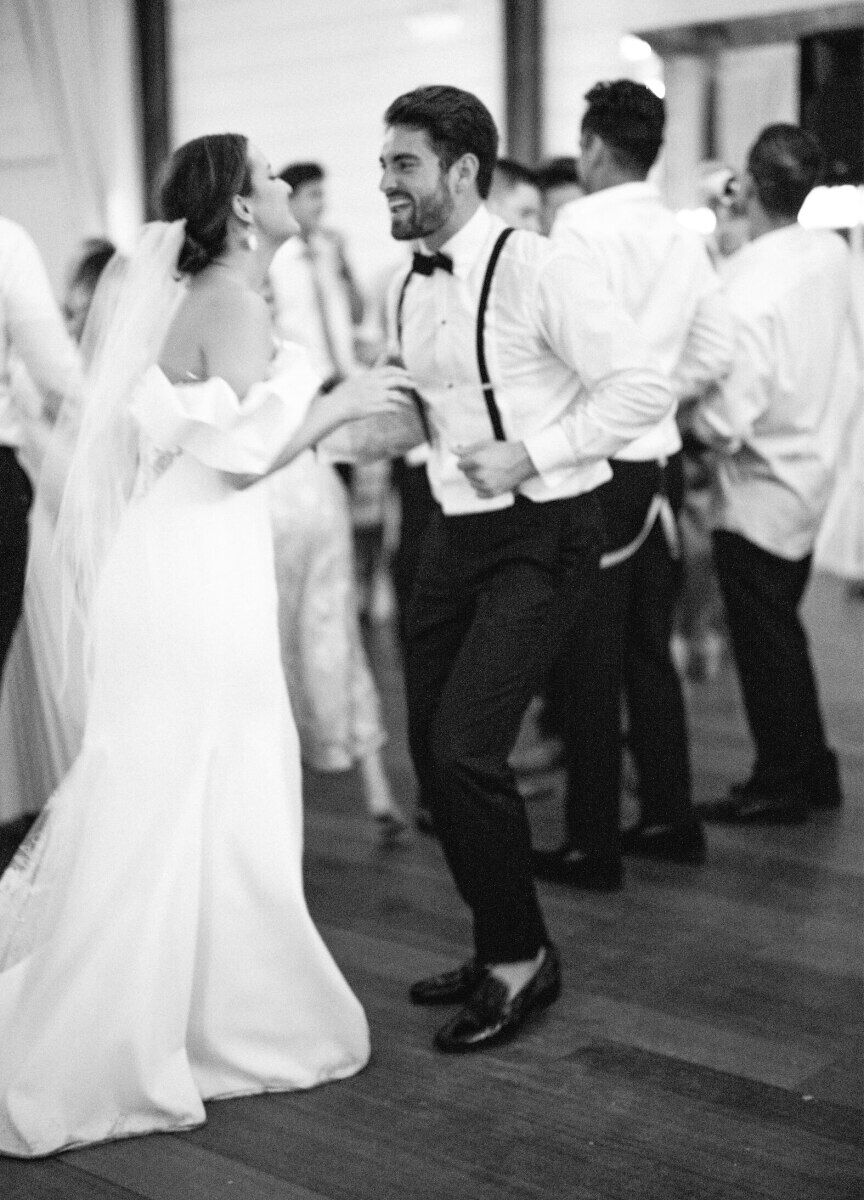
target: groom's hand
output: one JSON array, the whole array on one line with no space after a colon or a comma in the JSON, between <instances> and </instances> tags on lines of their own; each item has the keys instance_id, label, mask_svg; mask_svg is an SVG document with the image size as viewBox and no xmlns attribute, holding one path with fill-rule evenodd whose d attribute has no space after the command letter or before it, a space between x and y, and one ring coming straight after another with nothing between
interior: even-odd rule
<instances>
[{"instance_id":1,"label":"groom's hand","mask_svg":"<svg viewBox=\"0 0 864 1200\"><path fill-rule=\"evenodd\" d=\"M479 497L492 498L515 490L528 479L536 475L537 471L522 442L505 442L493 440L457 451L458 465Z\"/></svg>"}]
</instances>

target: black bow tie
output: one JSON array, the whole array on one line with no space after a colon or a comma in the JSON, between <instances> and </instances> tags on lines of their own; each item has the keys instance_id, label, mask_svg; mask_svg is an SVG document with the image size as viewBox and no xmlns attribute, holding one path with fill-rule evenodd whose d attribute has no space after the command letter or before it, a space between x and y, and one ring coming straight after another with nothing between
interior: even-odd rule
<instances>
[{"instance_id":1,"label":"black bow tie","mask_svg":"<svg viewBox=\"0 0 864 1200\"><path fill-rule=\"evenodd\" d=\"M449 273L453 274L453 261L451 257L439 252L433 255L418 253L414 253L412 264L412 272L430 277L437 268Z\"/></svg>"}]
</instances>

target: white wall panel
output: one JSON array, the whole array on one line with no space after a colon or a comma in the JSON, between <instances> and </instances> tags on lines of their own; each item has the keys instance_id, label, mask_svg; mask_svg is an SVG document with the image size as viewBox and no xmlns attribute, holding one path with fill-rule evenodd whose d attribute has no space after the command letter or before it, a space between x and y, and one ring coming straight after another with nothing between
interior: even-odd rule
<instances>
[{"instance_id":1,"label":"white wall panel","mask_svg":"<svg viewBox=\"0 0 864 1200\"><path fill-rule=\"evenodd\" d=\"M503 118L504 47L500 0L369 0L363 3L335 0L174 0L172 30L173 142L177 144L203 133L231 130L245 133L264 150L277 168L292 159L319 160L328 170L330 203L327 221L347 234L352 259L367 285L401 253L389 237L386 209L377 189L383 111L398 94L421 84L446 83L478 93L501 125Z\"/></svg>"}]
</instances>

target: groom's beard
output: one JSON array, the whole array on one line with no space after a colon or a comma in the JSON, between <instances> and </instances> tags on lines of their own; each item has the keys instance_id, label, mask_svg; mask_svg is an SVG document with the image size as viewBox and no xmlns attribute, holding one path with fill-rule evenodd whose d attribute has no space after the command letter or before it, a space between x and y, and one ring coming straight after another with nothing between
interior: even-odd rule
<instances>
[{"instance_id":1,"label":"groom's beard","mask_svg":"<svg viewBox=\"0 0 864 1200\"><path fill-rule=\"evenodd\" d=\"M442 179L435 192L424 196L415 197L403 192L394 192L387 197L388 202L397 200L406 203L405 209L395 212L391 211L391 236L397 240L415 240L424 238L435 233L450 219L454 206L454 202Z\"/></svg>"}]
</instances>

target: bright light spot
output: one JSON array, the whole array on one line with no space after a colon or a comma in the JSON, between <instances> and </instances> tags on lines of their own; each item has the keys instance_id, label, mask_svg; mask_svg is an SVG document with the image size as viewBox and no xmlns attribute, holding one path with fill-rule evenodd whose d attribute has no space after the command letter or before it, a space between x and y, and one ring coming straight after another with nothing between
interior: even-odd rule
<instances>
[{"instance_id":1,"label":"bright light spot","mask_svg":"<svg viewBox=\"0 0 864 1200\"><path fill-rule=\"evenodd\" d=\"M798 216L799 223L806 228L844 229L853 227L864 222L864 188L848 184L830 187L826 186L815 187L807 197Z\"/></svg>"},{"instance_id":2,"label":"bright light spot","mask_svg":"<svg viewBox=\"0 0 864 1200\"><path fill-rule=\"evenodd\" d=\"M619 41L619 52L621 57L630 62L639 62L652 58L653 50L648 42L632 34L626 34Z\"/></svg>"},{"instance_id":3,"label":"bright light spot","mask_svg":"<svg viewBox=\"0 0 864 1200\"><path fill-rule=\"evenodd\" d=\"M687 228L699 234L707 237L714 232L716 225L716 216L710 208L704 207L680 210L675 214L678 221Z\"/></svg>"},{"instance_id":4,"label":"bright light spot","mask_svg":"<svg viewBox=\"0 0 864 1200\"><path fill-rule=\"evenodd\" d=\"M415 40L422 43L439 43L455 40L464 32L465 20L459 13L441 11L420 14L406 18L406 25L410 36Z\"/></svg>"},{"instance_id":5,"label":"bright light spot","mask_svg":"<svg viewBox=\"0 0 864 1200\"><path fill-rule=\"evenodd\" d=\"M657 78L646 80L646 86L657 96L662 99L666 96L666 87L663 81Z\"/></svg>"}]
</instances>

